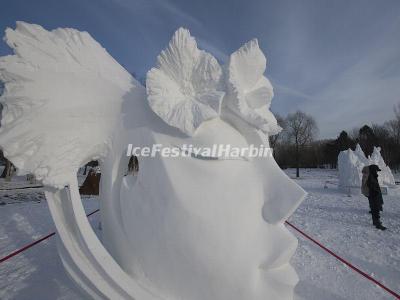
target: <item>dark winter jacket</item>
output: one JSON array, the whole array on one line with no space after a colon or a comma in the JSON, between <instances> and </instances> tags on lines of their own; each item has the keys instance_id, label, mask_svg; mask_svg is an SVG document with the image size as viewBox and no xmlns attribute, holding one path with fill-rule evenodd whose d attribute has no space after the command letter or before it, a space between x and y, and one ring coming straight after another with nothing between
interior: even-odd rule
<instances>
[{"instance_id":1,"label":"dark winter jacket","mask_svg":"<svg viewBox=\"0 0 400 300\"><path fill-rule=\"evenodd\" d=\"M383 204L382 192L381 191L378 180L378 173L376 172L380 171L379 167L375 165L371 165L370 167L369 165L370 173L367 181L367 185L369 189L369 199L379 204Z\"/></svg>"}]
</instances>

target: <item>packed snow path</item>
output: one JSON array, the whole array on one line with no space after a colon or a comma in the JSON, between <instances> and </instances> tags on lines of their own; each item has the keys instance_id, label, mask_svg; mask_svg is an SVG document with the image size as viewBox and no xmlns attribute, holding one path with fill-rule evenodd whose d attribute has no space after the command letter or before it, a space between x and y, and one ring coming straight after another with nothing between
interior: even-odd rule
<instances>
[{"instance_id":1,"label":"packed snow path","mask_svg":"<svg viewBox=\"0 0 400 300\"><path fill-rule=\"evenodd\" d=\"M349 197L337 191L337 172L326 170L306 170L301 172L301 178L296 181L310 193L289 221L326 246L396 292L400 292L400 197L385 197L385 204L382 219L388 230L384 232L376 230L371 224L371 218L368 212L368 201L362 196ZM299 239L299 246L292 262L301 278L296 290L296 300L394 299L391 295L347 267L305 238L293 231ZM56 241L54 237L14 257L0 266L0 299L33 299L81 299L82 297L65 273L56 251ZM18 248L43 236L54 230L54 226L50 217L41 189L12 190L0 191L0 201L7 204L0 206L0 256L4 256ZM96 198L84 198L84 204L88 212L97 208L98 204ZM98 233L98 215L93 215L90 219ZM289 170L288 174L294 178L294 171ZM8 183L7 188L14 185ZM23 186L18 182L18 187Z\"/></svg>"}]
</instances>

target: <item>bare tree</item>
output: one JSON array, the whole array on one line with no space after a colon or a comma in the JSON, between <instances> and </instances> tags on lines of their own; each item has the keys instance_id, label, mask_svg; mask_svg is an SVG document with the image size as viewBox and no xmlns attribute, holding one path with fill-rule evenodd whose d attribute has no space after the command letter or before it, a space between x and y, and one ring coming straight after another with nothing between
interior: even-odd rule
<instances>
[{"instance_id":1,"label":"bare tree","mask_svg":"<svg viewBox=\"0 0 400 300\"><path fill-rule=\"evenodd\" d=\"M387 129L389 133L389 134L397 145L400 145L400 117L399 120L396 116L396 119L390 120L385 122L384 125Z\"/></svg>"},{"instance_id":2,"label":"bare tree","mask_svg":"<svg viewBox=\"0 0 400 300\"><path fill-rule=\"evenodd\" d=\"M301 111L296 112L288 115L285 122L286 126L286 135L289 141L295 145L296 173L296 177L299 177L300 159L300 148L312 142L317 134L318 130L316 122L313 117Z\"/></svg>"},{"instance_id":3,"label":"bare tree","mask_svg":"<svg viewBox=\"0 0 400 300\"><path fill-rule=\"evenodd\" d=\"M396 119L400 121L400 102L395 105L394 106L393 108Z\"/></svg>"},{"instance_id":4,"label":"bare tree","mask_svg":"<svg viewBox=\"0 0 400 300\"><path fill-rule=\"evenodd\" d=\"M359 136L359 129L361 128L355 127L351 129L348 134L349 136L352 140L357 142L358 144Z\"/></svg>"}]
</instances>

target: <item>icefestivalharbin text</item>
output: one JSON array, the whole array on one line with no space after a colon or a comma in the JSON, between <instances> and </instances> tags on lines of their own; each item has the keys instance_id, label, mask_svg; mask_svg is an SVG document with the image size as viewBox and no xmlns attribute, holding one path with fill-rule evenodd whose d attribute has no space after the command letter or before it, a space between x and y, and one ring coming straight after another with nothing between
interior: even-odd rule
<instances>
[{"instance_id":1,"label":"icefestivalharbin text","mask_svg":"<svg viewBox=\"0 0 400 300\"><path fill-rule=\"evenodd\" d=\"M155 144L150 146L140 147L135 147L134 144L128 144L126 155L129 156L133 156L154 157L157 155L168 158L169 157L173 158L180 157L191 157L205 159L247 159L257 157L267 157L273 155L273 149L262 145L257 147L254 145L250 145L247 147L236 147L231 145L215 144L210 147L197 147L191 144L189 145L184 144L181 146L165 146L161 144Z\"/></svg>"},{"instance_id":2,"label":"icefestivalharbin text","mask_svg":"<svg viewBox=\"0 0 400 300\"><path fill-rule=\"evenodd\" d=\"M268 149L268 136L279 131L276 120L269 110L273 95L272 85L264 75L267 61L256 40L252 40L231 55L226 65L222 67L212 55L198 48L196 41L186 29L178 29L158 58L157 65L147 73L146 89L111 57L106 50L87 33L68 28L49 31L38 25L17 22L16 29L7 28L5 40L15 54L0 58L0 80L6 84L0 100L3 105L0 133L0 145L5 155L18 169L18 173L30 173L43 182L47 201L60 238L58 250L66 270L85 295L83 299L188 300L291 300L298 277L290 262L298 242L283 224L305 197L305 192L280 169L271 155L230 159L216 155L196 155L198 149L210 149L214 145L227 145L240 149L253 147ZM102 231L100 241L91 228L81 202L76 174L79 167L92 160L99 160L101 167L100 202ZM184 149L187 144L190 157L165 158L161 155L138 157L139 171L136 176L127 171L133 149L161 144Z\"/></svg>"}]
</instances>

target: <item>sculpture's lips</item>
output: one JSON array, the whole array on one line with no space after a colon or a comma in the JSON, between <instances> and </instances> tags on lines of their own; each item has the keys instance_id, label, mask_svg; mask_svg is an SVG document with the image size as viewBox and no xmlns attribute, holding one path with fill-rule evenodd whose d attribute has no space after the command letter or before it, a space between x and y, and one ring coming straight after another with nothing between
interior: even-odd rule
<instances>
[{"instance_id":1,"label":"sculpture's lips","mask_svg":"<svg viewBox=\"0 0 400 300\"><path fill-rule=\"evenodd\" d=\"M259 266L260 272L261 277L263 278L263 282L269 283L268 286L272 288L281 289L290 289L294 287L298 282L298 278L297 274L294 269L289 263L296 250L298 244L297 240L287 231L283 239L271 253Z\"/></svg>"},{"instance_id":2,"label":"sculpture's lips","mask_svg":"<svg viewBox=\"0 0 400 300\"><path fill-rule=\"evenodd\" d=\"M269 282L274 282L277 284L274 286L281 285L293 287L298 283L299 279L296 272L292 266L288 263L287 263L277 268L265 270L263 268L261 271L263 278Z\"/></svg>"},{"instance_id":3,"label":"sculpture's lips","mask_svg":"<svg viewBox=\"0 0 400 300\"><path fill-rule=\"evenodd\" d=\"M268 271L267 272L281 268L283 266L288 263L295 252L297 247L297 240L296 240L292 238L288 241L282 247L279 251L274 251L274 255L271 255L262 262L259 267L264 271Z\"/></svg>"}]
</instances>

